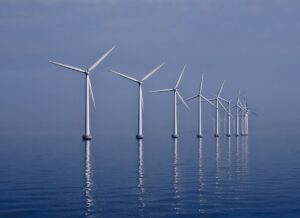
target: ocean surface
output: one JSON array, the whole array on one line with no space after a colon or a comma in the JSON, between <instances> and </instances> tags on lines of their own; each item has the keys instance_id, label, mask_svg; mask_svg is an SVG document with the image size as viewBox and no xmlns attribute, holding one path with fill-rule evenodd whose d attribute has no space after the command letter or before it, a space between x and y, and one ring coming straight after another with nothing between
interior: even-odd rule
<instances>
[{"instance_id":1,"label":"ocean surface","mask_svg":"<svg viewBox=\"0 0 300 218\"><path fill-rule=\"evenodd\" d=\"M63 137L44 136L32 137L1 137L0 142L0 217L44 217L204 217L300 217L300 136L269 135L265 136L251 135L247 137L229 137L222 136L217 140L211 135L207 135L202 139L197 139L194 134L181 134L179 140L174 140L168 135L152 135L139 142L132 136L112 136L94 135L93 141L85 143L81 140L81 136Z\"/></svg>"}]
</instances>

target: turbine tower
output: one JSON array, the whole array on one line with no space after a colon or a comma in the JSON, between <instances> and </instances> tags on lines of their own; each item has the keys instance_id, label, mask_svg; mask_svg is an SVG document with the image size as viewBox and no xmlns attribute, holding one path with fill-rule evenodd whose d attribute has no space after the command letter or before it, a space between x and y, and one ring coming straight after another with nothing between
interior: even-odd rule
<instances>
[{"instance_id":1,"label":"turbine tower","mask_svg":"<svg viewBox=\"0 0 300 218\"><path fill-rule=\"evenodd\" d=\"M219 137L219 106L220 104L222 108L228 113L226 109L222 103L220 101L220 95L222 91L225 81L224 81L221 86L217 95L216 98L212 99L209 100L211 101L215 101L215 105L214 105L216 109L215 112L215 132L214 136L217 137Z\"/></svg>"},{"instance_id":2,"label":"turbine tower","mask_svg":"<svg viewBox=\"0 0 300 218\"><path fill-rule=\"evenodd\" d=\"M174 111L173 117L174 115L173 126L173 131L172 138L178 138L177 118L177 97L179 98L181 102L185 105L187 109L189 109L188 105L186 103L183 98L180 94L178 90L179 82L180 84L181 79L186 67L186 64L183 68L179 77L174 88L170 89L164 89L152 91L150 91L154 93L163 92L173 92L174 96L174 108L173 113Z\"/></svg>"},{"instance_id":3,"label":"turbine tower","mask_svg":"<svg viewBox=\"0 0 300 218\"><path fill-rule=\"evenodd\" d=\"M197 136L198 138L202 138L203 137L202 130L202 101L206 101L207 102L213 106L215 105L209 101L206 97L202 95L203 79L203 75L202 73L200 85L199 89L198 94L185 100L186 101L192 100L193 99L198 98L198 131Z\"/></svg>"},{"instance_id":4,"label":"turbine tower","mask_svg":"<svg viewBox=\"0 0 300 218\"><path fill-rule=\"evenodd\" d=\"M86 96L85 101L85 132L83 136L83 140L91 140L92 138L90 130L90 96L92 99L92 101L95 108L95 102L92 87L90 78L90 74L106 57L112 52L115 47L114 45L112 48L107 51L104 55L95 62L92 66L85 70L83 69L68 65L52 61L48 61L51 63L68 69L85 74L85 81L86 79L85 86L86 84L85 91Z\"/></svg>"},{"instance_id":5,"label":"turbine tower","mask_svg":"<svg viewBox=\"0 0 300 218\"><path fill-rule=\"evenodd\" d=\"M142 87L143 82L146 80L161 68L164 64L163 62L162 64L158 66L150 72L140 80L138 80L130 76L120 73L116 71L112 70L110 71L113 73L129 80L137 83L138 85L139 90L138 103L138 132L136 136L137 139L143 139L143 117L144 103Z\"/></svg>"}]
</instances>

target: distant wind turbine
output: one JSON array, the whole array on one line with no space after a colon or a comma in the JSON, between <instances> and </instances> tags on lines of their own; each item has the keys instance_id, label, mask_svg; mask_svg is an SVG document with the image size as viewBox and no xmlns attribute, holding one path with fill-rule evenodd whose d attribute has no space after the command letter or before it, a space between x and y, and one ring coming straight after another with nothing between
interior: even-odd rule
<instances>
[{"instance_id":1,"label":"distant wind turbine","mask_svg":"<svg viewBox=\"0 0 300 218\"><path fill-rule=\"evenodd\" d=\"M206 101L207 102L213 106L215 105L209 101L205 96L204 97L202 93L203 81L203 75L202 73L200 85L199 89L198 94L187 99L184 101L188 101L193 99L198 98L198 132L197 136L198 138L202 138L203 137L202 132L202 101Z\"/></svg>"},{"instance_id":2,"label":"distant wind turbine","mask_svg":"<svg viewBox=\"0 0 300 218\"><path fill-rule=\"evenodd\" d=\"M150 72L140 80L138 80L134 78L124 74L120 73L116 71L112 70L110 71L113 73L129 80L137 83L139 87L139 91L138 110L138 133L136 136L137 139L143 139L143 119L144 101L142 87L143 82L146 80L161 68L164 64L163 62L162 64L158 66Z\"/></svg>"},{"instance_id":3,"label":"distant wind turbine","mask_svg":"<svg viewBox=\"0 0 300 218\"><path fill-rule=\"evenodd\" d=\"M235 135L235 136L239 136L240 135L239 128L240 130L239 123L239 109L242 109L240 100L240 91L239 89L237 96L236 105L232 108L235 108L236 112L235 113L235 119L236 125L235 125L236 127L235 132L236 130Z\"/></svg>"},{"instance_id":4,"label":"distant wind turbine","mask_svg":"<svg viewBox=\"0 0 300 218\"><path fill-rule=\"evenodd\" d=\"M178 87L181 80L186 67L186 64L183 68L179 77L174 88L170 89L164 89L152 91L150 91L154 93L165 92L173 92L174 94L174 118L173 132L172 137L174 138L178 138L177 118L177 97L179 98L181 102L185 105L187 109L189 109L188 105L186 103L183 98L180 94L178 90Z\"/></svg>"},{"instance_id":5,"label":"distant wind turbine","mask_svg":"<svg viewBox=\"0 0 300 218\"><path fill-rule=\"evenodd\" d=\"M216 109L215 114L215 132L214 136L217 137L219 137L219 105L221 105L221 106L225 111L226 112L228 113L226 109L222 103L220 101L220 95L222 91L225 81L224 81L221 86L217 95L216 98L212 99L209 100L211 101L215 101L215 105L214 105Z\"/></svg>"},{"instance_id":6,"label":"distant wind turbine","mask_svg":"<svg viewBox=\"0 0 300 218\"><path fill-rule=\"evenodd\" d=\"M242 122L242 134L240 135L245 136L247 136L249 133L249 114L257 115L258 114L254 112L249 108L245 98L244 96L244 103L241 103Z\"/></svg>"},{"instance_id":7,"label":"distant wind turbine","mask_svg":"<svg viewBox=\"0 0 300 218\"><path fill-rule=\"evenodd\" d=\"M231 116L232 118L231 111L231 103L233 99L228 100L224 98L221 97L219 98L227 103L227 126L228 124L227 128L227 132L226 136L229 137L231 137ZM225 120L224 121L225 123Z\"/></svg>"},{"instance_id":8,"label":"distant wind turbine","mask_svg":"<svg viewBox=\"0 0 300 218\"><path fill-rule=\"evenodd\" d=\"M89 68L85 70L80 68L75 67L52 61L48 61L51 63L68 69L85 74L86 82L86 91L85 114L85 133L83 136L83 140L91 140L92 138L90 130L90 107L89 109L90 104L90 100L89 99L91 94L92 101L95 108L95 103L94 96L90 79L90 73L112 52L115 47L114 45L111 49L110 49L100 58Z\"/></svg>"}]
</instances>

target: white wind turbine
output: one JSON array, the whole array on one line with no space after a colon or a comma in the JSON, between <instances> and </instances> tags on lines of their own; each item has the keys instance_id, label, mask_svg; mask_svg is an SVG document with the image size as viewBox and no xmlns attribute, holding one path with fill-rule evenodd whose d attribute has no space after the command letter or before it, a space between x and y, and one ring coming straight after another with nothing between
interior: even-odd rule
<instances>
[{"instance_id":1,"label":"white wind turbine","mask_svg":"<svg viewBox=\"0 0 300 218\"><path fill-rule=\"evenodd\" d=\"M243 104L241 104L242 109L240 110L241 116L241 134L239 135L244 136L246 135L245 130L246 126L245 121L245 115L246 117L245 113L245 109Z\"/></svg>"},{"instance_id":2,"label":"white wind turbine","mask_svg":"<svg viewBox=\"0 0 300 218\"><path fill-rule=\"evenodd\" d=\"M247 126L248 112L246 103L245 98L244 96L244 102L241 101L240 105L241 109L240 111L241 113L241 136L245 136L248 135L247 132Z\"/></svg>"},{"instance_id":3,"label":"white wind turbine","mask_svg":"<svg viewBox=\"0 0 300 218\"><path fill-rule=\"evenodd\" d=\"M235 132L236 130L235 135L238 136L240 135L239 128L240 128L239 125L239 109L242 109L240 99L240 91L239 89L237 96L236 105L232 108L235 108L236 112L235 113L235 119L236 125L235 125L236 127Z\"/></svg>"},{"instance_id":4,"label":"white wind turbine","mask_svg":"<svg viewBox=\"0 0 300 218\"><path fill-rule=\"evenodd\" d=\"M143 82L146 80L161 68L164 64L163 62L162 64L158 66L150 72L140 80L138 80L134 78L124 74L120 73L116 71L112 70L110 71L113 73L129 80L137 83L139 87L138 113L138 133L136 136L137 139L143 139L143 117L144 103L142 87Z\"/></svg>"},{"instance_id":5,"label":"white wind turbine","mask_svg":"<svg viewBox=\"0 0 300 218\"><path fill-rule=\"evenodd\" d=\"M229 137L231 137L231 116L232 118L231 111L231 103L233 99L228 100L224 98L221 97L219 98L227 103L227 126L228 124L227 128L227 132L226 136Z\"/></svg>"},{"instance_id":6,"label":"white wind turbine","mask_svg":"<svg viewBox=\"0 0 300 218\"><path fill-rule=\"evenodd\" d=\"M211 101L215 101L215 105L214 105L216 109L215 114L215 132L214 136L217 137L219 137L219 105L221 105L221 106L225 111L226 112L228 113L226 109L222 103L220 101L220 95L222 91L225 81L224 81L221 86L217 95L216 98L212 99L209 100Z\"/></svg>"},{"instance_id":7,"label":"white wind turbine","mask_svg":"<svg viewBox=\"0 0 300 218\"><path fill-rule=\"evenodd\" d=\"M180 94L178 90L179 82L180 84L181 79L186 67L186 64L183 68L179 77L174 88L170 89L164 89L152 91L150 91L154 93L163 92L173 92L174 94L174 115L173 132L172 137L174 138L178 138L177 118L177 97L179 98L181 102L185 105L187 109L189 109L188 105L186 103L183 98Z\"/></svg>"},{"instance_id":8,"label":"white wind turbine","mask_svg":"<svg viewBox=\"0 0 300 218\"><path fill-rule=\"evenodd\" d=\"M206 101L207 102L213 106L215 105L209 101L206 97L202 95L203 79L203 75L202 73L200 85L199 89L198 94L185 100L186 101L192 100L193 99L198 98L198 131L197 136L198 138L202 138L203 134L202 133L202 101Z\"/></svg>"},{"instance_id":9,"label":"white wind turbine","mask_svg":"<svg viewBox=\"0 0 300 218\"><path fill-rule=\"evenodd\" d=\"M249 114L257 115L258 114L254 112L249 108L245 98L244 96L244 103L245 104L241 103L242 122L242 134L240 135L247 136L249 133Z\"/></svg>"},{"instance_id":10,"label":"white wind turbine","mask_svg":"<svg viewBox=\"0 0 300 218\"><path fill-rule=\"evenodd\" d=\"M248 117L248 112L246 111L246 107L244 103L243 105L242 101L240 106L241 106L240 112L241 114L241 134L239 135L244 136L248 135L247 134L246 131L247 133L247 125L246 120Z\"/></svg>"},{"instance_id":11,"label":"white wind turbine","mask_svg":"<svg viewBox=\"0 0 300 218\"><path fill-rule=\"evenodd\" d=\"M51 61L48 62L68 69L85 74L86 82L86 87L85 91L86 96L85 107L85 133L83 136L83 140L91 140L92 138L90 130L90 107L89 109L90 103L90 99L89 101L90 96L90 94L95 108L95 102L92 87L90 79L90 73L112 52L115 47L114 45L112 48L107 51L104 55L95 62L92 66L85 70L83 69L60 63Z\"/></svg>"}]
</instances>

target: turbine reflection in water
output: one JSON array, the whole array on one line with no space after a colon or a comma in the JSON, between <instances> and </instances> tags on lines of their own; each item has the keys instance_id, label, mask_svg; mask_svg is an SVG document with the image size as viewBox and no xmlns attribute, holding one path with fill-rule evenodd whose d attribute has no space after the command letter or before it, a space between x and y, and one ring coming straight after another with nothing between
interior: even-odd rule
<instances>
[{"instance_id":1,"label":"turbine reflection in water","mask_svg":"<svg viewBox=\"0 0 300 218\"><path fill-rule=\"evenodd\" d=\"M231 164L231 154L232 150L231 141L231 137L228 137L227 139L228 153L228 159L229 167Z\"/></svg>"},{"instance_id":2,"label":"turbine reflection in water","mask_svg":"<svg viewBox=\"0 0 300 218\"><path fill-rule=\"evenodd\" d=\"M228 137L227 140L228 154L227 158L228 162L228 179L231 180L232 180L232 174L233 176L232 171L233 164L232 161L232 150L231 137Z\"/></svg>"},{"instance_id":3,"label":"turbine reflection in water","mask_svg":"<svg viewBox=\"0 0 300 218\"><path fill-rule=\"evenodd\" d=\"M226 145L222 139L221 144L219 137L215 138L216 160L216 165L215 184L215 195L217 199L218 203L222 201L226 195L227 190L226 188L229 182L229 173L228 162L223 160L226 160L227 152L225 152L226 146ZM215 205L217 205L216 202Z\"/></svg>"},{"instance_id":4,"label":"turbine reflection in water","mask_svg":"<svg viewBox=\"0 0 300 218\"><path fill-rule=\"evenodd\" d=\"M199 178L199 191L201 195L201 190L202 190L204 185L203 180L203 152L202 138L199 138L198 156L198 162Z\"/></svg>"},{"instance_id":5,"label":"turbine reflection in water","mask_svg":"<svg viewBox=\"0 0 300 218\"><path fill-rule=\"evenodd\" d=\"M137 197L138 195L139 208L140 216L143 216L144 210L144 209L146 206L144 195L145 195L144 178L144 163L143 144L143 140L141 139L139 140L138 141L138 167L137 174L138 182L137 186L138 190Z\"/></svg>"},{"instance_id":6,"label":"turbine reflection in water","mask_svg":"<svg viewBox=\"0 0 300 218\"><path fill-rule=\"evenodd\" d=\"M221 165L220 160L221 162L220 158L221 160L220 154L221 156L220 151L219 137L216 137L215 140L215 144L216 154L215 158L216 158L216 184L216 186L217 184L216 189L219 184L221 178L219 177L221 176L220 173L221 173L220 170L220 163Z\"/></svg>"},{"instance_id":7,"label":"turbine reflection in water","mask_svg":"<svg viewBox=\"0 0 300 218\"><path fill-rule=\"evenodd\" d=\"M248 159L249 155L248 144L248 136L244 136L243 139L243 146L244 162L247 169L248 166Z\"/></svg>"},{"instance_id":8,"label":"turbine reflection in water","mask_svg":"<svg viewBox=\"0 0 300 218\"><path fill-rule=\"evenodd\" d=\"M246 135L239 140L237 140L237 167L238 165L237 171L239 174L239 176L244 176L247 174L248 170L248 138Z\"/></svg>"},{"instance_id":9,"label":"turbine reflection in water","mask_svg":"<svg viewBox=\"0 0 300 218\"><path fill-rule=\"evenodd\" d=\"M175 199L174 207L175 213L178 214L180 213L180 197L181 199L179 188L179 179L178 162L178 139L176 138L174 139L173 140L173 156L174 160L173 164L174 170L173 169L174 178L173 182L174 194L174 201Z\"/></svg>"},{"instance_id":10,"label":"turbine reflection in water","mask_svg":"<svg viewBox=\"0 0 300 218\"><path fill-rule=\"evenodd\" d=\"M204 171L205 170L203 166L203 145L202 138L199 138L198 157L198 177L199 185L198 189L199 195L199 203L200 207L198 211L199 211L200 214L205 214L205 209L203 209L202 205L206 203L205 196L204 192L205 192Z\"/></svg>"},{"instance_id":11,"label":"turbine reflection in water","mask_svg":"<svg viewBox=\"0 0 300 218\"><path fill-rule=\"evenodd\" d=\"M88 217L91 216L92 211L93 213L93 208L95 204L95 200L92 194L93 193L94 185L92 175L93 172L91 158L90 141L86 141L85 148L85 184L84 191L85 197L86 211L85 215Z\"/></svg>"}]
</instances>

